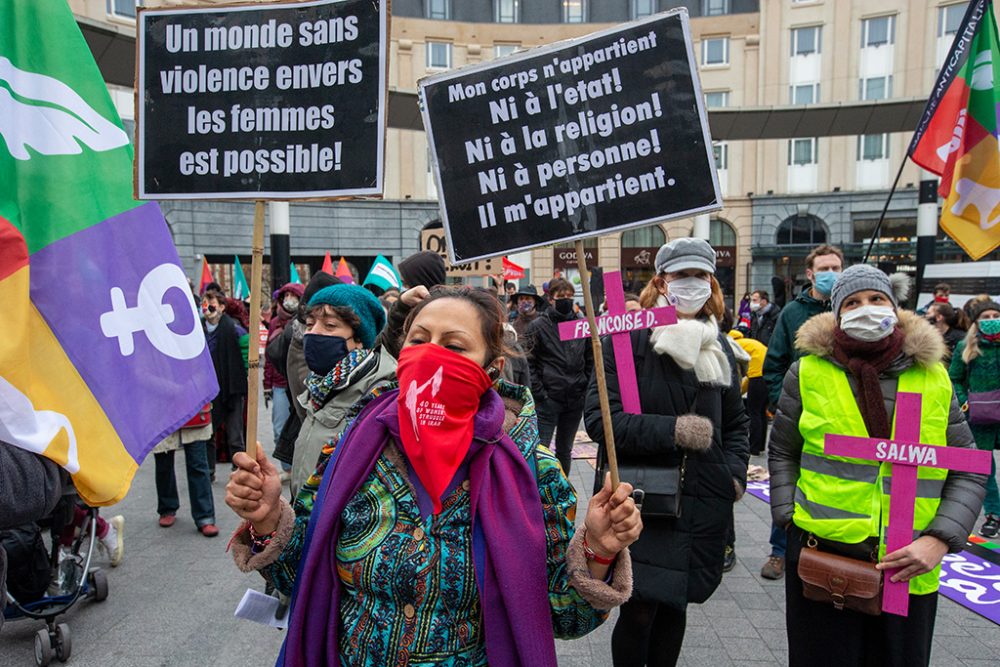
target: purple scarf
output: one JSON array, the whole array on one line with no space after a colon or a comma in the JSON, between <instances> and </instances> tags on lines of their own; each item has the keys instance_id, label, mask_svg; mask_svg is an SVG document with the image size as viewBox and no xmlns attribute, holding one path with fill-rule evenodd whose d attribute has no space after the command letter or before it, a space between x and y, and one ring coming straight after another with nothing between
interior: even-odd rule
<instances>
[{"instance_id":1,"label":"purple scarf","mask_svg":"<svg viewBox=\"0 0 1000 667\"><path fill-rule=\"evenodd\" d=\"M533 470L503 428L505 409L501 397L492 389L483 396L474 423L474 440L479 442L469 466L474 562L484 624L487 655L490 667L557 667L548 593L545 530L541 502ZM288 633L277 664L286 667L339 667L339 606L341 583L336 571L336 546L342 527L341 512L368 479L391 434L386 424L397 421L398 389L379 396L366 407L351 426L330 461L315 500L296 581Z\"/></svg>"}]
</instances>

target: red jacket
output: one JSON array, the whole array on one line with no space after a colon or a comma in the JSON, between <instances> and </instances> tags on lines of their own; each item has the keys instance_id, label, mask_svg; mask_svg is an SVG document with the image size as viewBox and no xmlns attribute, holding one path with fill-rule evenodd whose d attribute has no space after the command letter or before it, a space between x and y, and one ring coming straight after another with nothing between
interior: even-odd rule
<instances>
[{"instance_id":1,"label":"red jacket","mask_svg":"<svg viewBox=\"0 0 1000 667\"><path fill-rule=\"evenodd\" d=\"M299 284L288 283L281 288L275 298L278 304L277 309L277 315L271 319L268 328L268 334L267 343L280 336L284 328L291 320L294 315L286 312L281 304L286 294L290 293L295 295L301 300L303 295L304 287ZM265 359L263 385L265 389L282 388L288 388L287 380L281 371L268 362L265 354Z\"/></svg>"}]
</instances>

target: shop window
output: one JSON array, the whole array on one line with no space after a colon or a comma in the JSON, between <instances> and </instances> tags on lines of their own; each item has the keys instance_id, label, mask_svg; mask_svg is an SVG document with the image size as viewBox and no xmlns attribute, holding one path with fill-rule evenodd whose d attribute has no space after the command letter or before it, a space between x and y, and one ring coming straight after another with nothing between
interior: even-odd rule
<instances>
[{"instance_id":1,"label":"shop window","mask_svg":"<svg viewBox=\"0 0 1000 667\"><path fill-rule=\"evenodd\" d=\"M789 216L779 225L776 236L776 244L781 245L788 245L792 244L816 246L827 242L827 232L825 224L817 216L809 214Z\"/></svg>"}]
</instances>

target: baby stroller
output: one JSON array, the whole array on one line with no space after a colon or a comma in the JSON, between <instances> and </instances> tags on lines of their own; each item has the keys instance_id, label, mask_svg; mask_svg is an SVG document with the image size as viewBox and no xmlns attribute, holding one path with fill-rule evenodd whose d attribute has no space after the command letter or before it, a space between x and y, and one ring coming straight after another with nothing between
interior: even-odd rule
<instances>
[{"instance_id":1,"label":"baby stroller","mask_svg":"<svg viewBox=\"0 0 1000 667\"><path fill-rule=\"evenodd\" d=\"M46 627L38 630L34 638L35 663L40 667L48 666L54 656L61 662L68 662L72 649L72 637L68 623L57 623L58 618L69 611L81 598L102 602L108 597L108 583L104 571L90 567L97 540L97 509L87 507L84 525L68 549L60 547L60 537L73 520L78 498L71 484L58 503L51 516L39 522L0 532L0 541L7 553L8 567L8 593L3 618L10 621L30 619L44 621ZM49 527L52 547L46 549L42 536L42 527Z\"/></svg>"}]
</instances>

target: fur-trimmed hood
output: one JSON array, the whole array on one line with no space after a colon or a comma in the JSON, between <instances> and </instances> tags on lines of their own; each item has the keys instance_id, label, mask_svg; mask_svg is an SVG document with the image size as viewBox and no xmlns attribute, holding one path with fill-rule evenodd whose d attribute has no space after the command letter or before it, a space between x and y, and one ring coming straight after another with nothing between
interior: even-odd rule
<instances>
[{"instance_id":1,"label":"fur-trimmed hood","mask_svg":"<svg viewBox=\"0 0 1000 667\"><path fill-rule=\"evenodd\" d=\"M899 321L897 327L905 336L902 351L902 356L921 366L930 366L943 360L947 349L940 332L931 325L923 318L910 311L900 309L896 311ZM801 326L796 336L796 349L802 353L815 355L829 360L833 360L834 333L836 326L836 320L833 313L824 313L813 317Z\"/></svg>"}]
</instances>

